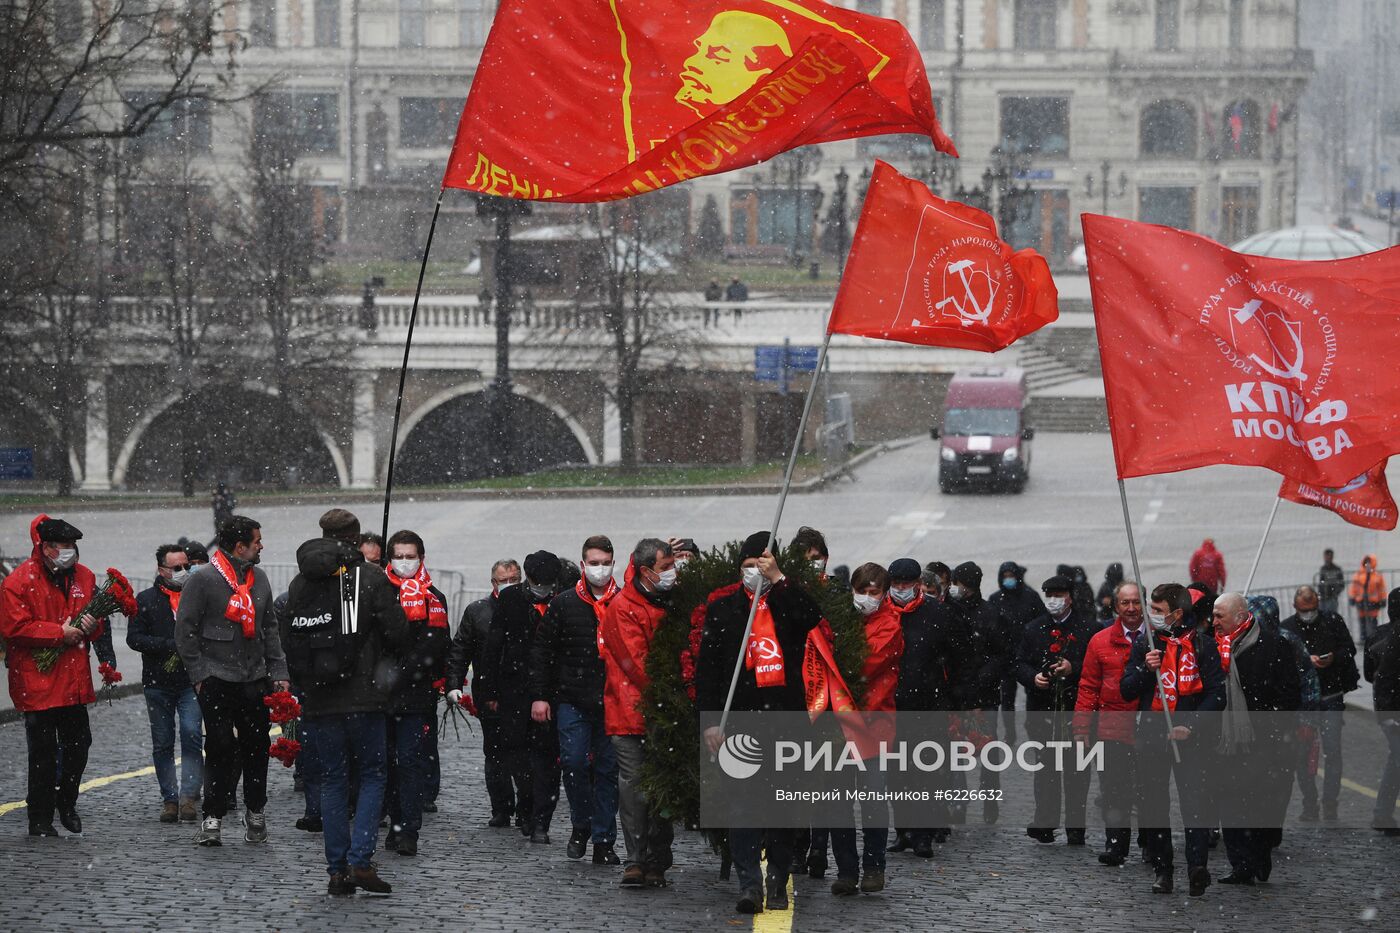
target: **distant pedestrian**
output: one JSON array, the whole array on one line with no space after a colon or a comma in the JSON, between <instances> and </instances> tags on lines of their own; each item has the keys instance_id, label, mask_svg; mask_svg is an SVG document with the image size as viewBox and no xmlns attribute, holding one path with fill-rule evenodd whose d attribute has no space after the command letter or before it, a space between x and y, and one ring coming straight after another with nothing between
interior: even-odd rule
<instances>
[{"instance_id":1,"label":"distant pedestrian","mask_svg":"<svg viewBox=\"0 0 1400 933\"><path fill-rule=\"evenodd\" d=\"M746 302L749 297L749 293L748 286L744 283L736 276L732 278L725 291L725 300L729 302Z\"/></svg>"},{"instance_id":2,"label":"distant pedestrian","mask_svg":"<svg viewBox=\"0 0 1400 933\"><path fill-rule=\"evenodd\" d=\"M1378 570L1377 558L1373 555L1366 555L1363 559L1361 566L1353 575L1348 591L1349 602L1357 616L1360 634L1364 642L1376 628L1380 611L1386 604L1386 590L1384 577Z\"/></svg>"},{"instance_id":3,"label":"distant pedestrian","mask_svg":"<svg viewBox=\"0 0 1400 933\"><path fill-rule=\"evenodd\" d=\"M1014 653L1020 644L1026 626L1043 615L1047 609L1038 594L1024 583L1026 568L1013 561L1006 561L1000 565L998 573L999 585L997 591L988 597L987 602L998 614L1001 629L1005 634L1010 650ZM1007 742L1015 742L1016 724L1016 702L1019 682L1015 662L1007 666L1001 685L1002 735Z\"/></svg>"},{"instance_id":4,"label":"distant pedestrian","mask_svg":"<svg viewBox=\"0 0 1400 933\"><path fill-rule=\"evenodd\" d=\"M270 720L265 695L289 687L286 659L272 608L273 594L265 573L256 566L263 546L260 525L247 516L233 515L221 527L211 567L191 576L184 585L176 614L175 635L177 650L198 695L206 732L206 776L202 823L195 840L200 846L221 846L222 821L232 804L240 778L243 785L245 841L258 844L267 840L265 816Z\"/></svg>"},{"instance_id":5,"label":"distant pedestrian","mask_svg":"<svg viewBox=\"0 0 1400 933\"><path fill-rule=\"evenodd\" d=\"M1113 593L1116 588L1124 579L1124 570L1121 562L1109 563L1105 573L1105 578L1097 593L1096 606L1096 615L1101 626L1114 619L1114 606Z\"/></svg>"},{"instance_id":6,"label":"distant pedestrian","mask_svg":"<svg viewBox=\"0 0 1400 933\"><path fill-rule=\"evenodd\" d=\"M1389 836L1400 836L1400 826L1396 822L1394 810L1400 791L1400 587L1388 593L1388 623L1379 627L1366 642L1364 667L1366 679L1373 684L1375 710L1388 746L1388 756L1382 768L1372 823L1373 827Z\"/></svg>"},{"instance_id":7,"label":"distant pedestrian","mask_svg":"<svg viewBox=\"0 0 1400 933\"><path fill-rule=\"evenodd\" d=\"M1315 583L1319 601L1320 612L1337 612L1340 598L1346 589L1346 579L1343 569L1334 562L1334 553L1332 549L1326 549L1323 554L1323 563L1315 575Z\"/></svg>"},{"instance_id":8,"label":"distant pedestrian","mask_svg":"<svg viewBox=\"0 0 1400 933\"><path fill-rule=\"evenodd\" d=\"M86 706L94 701L88 644L106 621L79 611L91 600L97 586L93 572L78 562L78 542L83 533L68 522L41 514L31 522L32 555L0 582L0 633L6 644L10 694L16 710L23 714L28 750L27 816L30 836L58 836L53 824L55 809L64 828L79 835L83 826L75 808L92 738ZM38 654L55 649L58 657L43 671Z\"/></svg>"},{"instance_id":9,"label":"distant pedestrian","mask_svg":"<svg viewBox=\"0 0 1400 933\"><path fill-rule=\"evenodd\" d=\"M386 785L386 709L399 671L390 659L407 645L409 629L397 591L380 568L365 561L358 549L359 521L351 512L336 508L320 516L321 536L305 541L297 550L298 575L290 582L284 628L288 666L304 698L302 728L315 745L319 770L324 849L329 877L327 894L346 897L358 889L377 894L391 894L392 887L380 877L371 860L376 847ZM358 794L351 817L351 771L358 775Z\"/></svg>"},{"instance_id":10,"label":"distant pedestrian","mask_svg":"<svg viewBox=\"0 0 1400 933\"><path fill-rule=\"evenodd\" d=\"M704 296L706 302L716 302L721 301L724 297L725 290L717 280L712 279L705 289Z\"/></svg>"},{"instance_id":11,"label":"distant pedestrian","mask_svg":"<svg viewBox=\"0 0 1400 933\"><path fill-rule=\"evenodd\" d=\"M197 822L203 782L203 723L197 695L176 647L175 622L183 588L189 576L189 558L180 546L166 543L156 550L156 578L153 586L136 595L138 613L129 623L126 639L128 647L142 654L142 681L152 738L152 755L162 800L160 823ZM177 729L181 750L180 768L177 775L174 751Z\"/></svg>"},{"instance_id":12,"label":"distant pedestrian","mask_svg":"<svg viewBox=\"0 0 1400 933\"><path fill-rule=\"evenodd\" d=\"M1188 568L1191 581L1203 583L1215 593L1221 593L1226 583L1226 569L1223 555L1216 549L1213 539L1207 538L1191 557Z\"/></svg>"},{"instance_id":13,"label":"distant pedestrian","mask_svg":"<svg viewBox=\"0 0 1400 933\"><path fill-rule=\"evenodd\" d=\"M225 483L219 481L211 498L215 536L217 537L218 533L224 522L234 515L238 502L236 495Z\"/></svg>"}]
</instances>

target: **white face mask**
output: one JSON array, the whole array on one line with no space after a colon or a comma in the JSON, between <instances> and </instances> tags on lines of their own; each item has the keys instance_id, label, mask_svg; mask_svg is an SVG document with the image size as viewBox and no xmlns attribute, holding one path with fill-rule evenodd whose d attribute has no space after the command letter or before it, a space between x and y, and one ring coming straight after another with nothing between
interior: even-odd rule
<instances>
[{"instance_id":1,"label":"white face mask","mask_svg":"<svg viewBox=\"0 0 1400 933\"><path fill-rule=\"evenodd\" d=\"M1153 629L1157 631L1165 631L1168 627L1167 616L1153 613L1149 610L1145 615L1147 620Z\"/></svg>"},{"instance_id":2,"label":"white face mask","mask_svg":"<svg viewBox=\"0 0 1400 933\"><path fill-rule=\"evenodd\" d=\"M828 564L827 559L823 558L821 559L815 559L811 561L811 566L816 573L820 575L825 573Z\"/></svg>"},{"instance_id":3,"label":"white face mask","mask_svg":"<svg viewBox=\"0 0 1400 933\"><path fill-rule=\"evenodd\" d=\"M1319 614L1318 610L1302 610L1297 613L1301 621L1310 622L1316 619Z\"/></svg>"},{"instance_id":4,"label":"white face mask","mask_svg":"<svg viewBox=\"0 0 1400 933\"><path fill-rule=\"evenodd\" d=\"M955 600L961 600L964 596L964 590L962 586L958 584L951 584L948 588L947 594L950 599Z\"/></svg>"},{"instance_id":5,"label":"white face mask","mask_svg":"<svg viewBox=\"0 0 1400 933\"><path fill-rule=\"evenodd\" d=\"M78 555L77 548L59 548L53 560L55 567L60 570L65 570L70 568L76 564Z\"/></svg>"},{"instance_id":6,"label":"white face mask","mask_svg":"<svg viewBox=\"0 0 1400 933\"><path fill-rule=\"evenodd\" d=\"M514 586L518 585L519 581L512 581L510 582L502 583L495 586L495 593L499 595Z\"/></svg>"},{"instance_id":7,"label":"white face mask","mask_svg":"<svg viewBox=\"0 0 1400 933\"><path fill-rule=\"evenodd\" d=\"M678 574L676 568L672 568L658 573L655 588L657 591L664 592L671 590L675 585Z\"/></svg>"},{"instance_id":8,"label":"white face mask","mask_svg":"<svg viewBox=\"0 0 1400 933\"><path fill-rule=\"evenodd\" d=\"M189 577L189 570L184 568L179 570L173 571L167 581L170 588L177 591L181 589Z\"/></svg>"},{"instance_id":9,"label":"white face mask","mask_svg":"<svg viewBox=\"0 0 1400 933\"><path fill-rule=\"evenodd\" d=\"M857 593L853 595L853 603L856 609L864 616L868 616L874 613L879 607L882 601L880 597L870 595L862 593Z\"/></svg>"},{"instance_id":10,"label":"white face mask","mask_svg":"<svg viewBox=\"0 0 1400 933\"><path fill-rule=\"evenodd\" d=\"M755 566L743 568L742 574L744 587L751 593L757 593L766 588L767 582L759 568Z\"/></svg>"},{"instance_id":11,"label":"white face mask","mask_svg":"<svg viewBox=\"0 0 1400 933\"><path fill-rule=\"evenodd\" d=\"M589 584L595 587L604 587L613 578L614 564L605 564L603 565L585 565L583 569L586 578Z\"/></svg>"},{"instance_id":12,"label":"white face mask","mask_svg":"<svg viewBox=\"0 0 1400 933\"><path fill-rule=\"evenodd\" d=\"M391 568L396 576L402 579L412 578L417 573L421 565L421 561L416 558L405 558L391 560Z\"/></svg>"},{"instance_id":13,"label":"white face mask","mask_svg":"<svg viewBox=\"0 0 1400 933\"><path fill-rule=\"evenodd\" d=\"M912 585L907 587L892 587L889 592L890 598L896 605L903 606L913 602L918 593L918 588Z\"/></svg>"},{"instance_id":14,"label":"white face mask","mask_svg":"<svg viewBox=\"0 0 1400 933\"><path fill-rule=\"evenodd\" d=\"M1064 597L1050 597L1046 599L1046 608L1052 616L1058 617L1063 614L1070 604L1069 598Z\"/></svg>"}]
</instances>

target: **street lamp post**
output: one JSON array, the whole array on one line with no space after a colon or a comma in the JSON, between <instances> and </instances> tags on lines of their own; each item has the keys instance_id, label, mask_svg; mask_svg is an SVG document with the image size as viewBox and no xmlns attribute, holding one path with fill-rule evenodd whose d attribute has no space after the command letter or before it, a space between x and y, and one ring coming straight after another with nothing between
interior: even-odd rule
<instances>
[{"instance_id":1,"label":"street lamp post","mask_svg":"<svg viewBox=\"0 0 1400 933\"><path fill-rule=\"evenodd\" d=\"M1011 228L1015 222L1021 197L1029 194L1031 190L1029 183L1018 186L1016 182L1030 170L1031 158L1028 153L1011 151L998 146L991 151L989 165L982 175L983 191L988 211L995 218L1003 238L1009 237Z\"/></svg>"},{"instance_id":2,"label":"street lamp post","mask_svg":"<svg viewBox=\"0 0 1400 933\"><path fill-rule=\"evenodd\" d=\"M1109 209L1111 163L1106 159L1101 164L1101 173L1097 184L1097 188L1102 198L1102 214L1108 215ZM1128 177L1125 171L1120 171L1118 179L1118 190L1111 196L1121 198L1126 194L1128 183ZM1086 173L1085 178L1085 197L1094 197L1096 189L1096 182L1093 173Z\"/></svg>"},{"instance_id":3,"label":"street lamp post","mask_svg":"<svg viewBox=\"0 0 1400 933\"><path fill-rule=\"evenodd\" d=\"M513 199L477 196L477 215L495 218L496 245L493 268L495 281L496 368L489 395L492 457L489 464L491 476L512 475L516 466L516 445L512 406L512 383L510 367L510 331L513 308L514 266L511 260L511 222L513 217L529 215L530 203Z\"/></svg>"}]
</instances>

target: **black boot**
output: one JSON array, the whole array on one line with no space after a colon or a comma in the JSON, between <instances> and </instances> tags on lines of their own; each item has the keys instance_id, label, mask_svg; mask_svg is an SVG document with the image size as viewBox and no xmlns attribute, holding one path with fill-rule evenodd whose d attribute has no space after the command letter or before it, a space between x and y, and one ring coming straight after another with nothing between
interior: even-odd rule
<instances>
[{"instance_id":1,"label":"black boot","mask_svg":"<svg viewBox=\"0 0 1400 933\"><path fill-rule=\"evenodd\" d=\"M1212 881L1208 869L1204 866L1197 866L1189 869L1188 874L1190 896L1198 897L1203 895Z\"/></svg>"},{"instance_id":2,"label":"black boot","mask_svg":"<svg viewBox=\"0 0 1400 933\"><path fill-rule=\"evenodd\" d=\"M571 859L581 859L586 853L590 832L589 827L574 827L566 847L566 856Z\"/></svg>"},{"instance_id":3,"label":"black boot","mask_svg":"<svg viewBox=\"0 0 1400 933\"><path fill-rule=\"evenodd\" d=\"M887 852L893 853L906 851L911 848L913 844L908 833L902 831L898 833L895 843L887 847Z\"/></svg>"},{"instance_id":4,"label":"black boot","mask_svg":"<svg viewBox=\"0 0 1400 933\"><path fill-rule=\"evenodd\" d=\"M1173 890L1173 870L1170 868L1164 868L1158 867L1156 871L1155 881L1151 889L1154 894L1170 894Z\"/></svg>"},{"instance_id":5,"label":"black boot","mask_svg":"<svg viewBox=\"0 0 1400 933\"><path fill-rule=\"evenodd\" d=\"M74 806L70 806L65 808L60 808L58 812L58 817L61 824L67 831L73 834L83 834L82 821Z\"/></svg>"}]
</instances>

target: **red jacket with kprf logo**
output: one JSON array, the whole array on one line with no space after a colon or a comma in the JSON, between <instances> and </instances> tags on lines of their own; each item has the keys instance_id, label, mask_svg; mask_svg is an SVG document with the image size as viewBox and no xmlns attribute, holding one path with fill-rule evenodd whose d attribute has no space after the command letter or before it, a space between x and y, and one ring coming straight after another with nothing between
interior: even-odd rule
<instances>
[{"instance_id":1,"label":"red jacket with kprf logo","mask_svg":"<svg viewBox=\"0 0 1400 933\"><path fill-rule=\"evenodd\" d=\"M1122 623L1116 618L1089 640L1080 677L1072 731L1078 737L1133 743L1135 732L1135 715L1140 705L1137 699L1124 699L1120 687L1120 680L1131 655L1132 643L1124 636ZM1091 737L1091 726L1096 726Z\"/></svg>"},{"instance_id":2,"label":"red jacket with kprf logo","mask_svg":"<svg viewBox=\"0 0 1400 933\"><path fill-rule=\"evenodd\" d=\"M9 688L14 707L22 713L91 703L95 700L87 641L64 647L62 626L76 617L92 597L96 584L93 572L80 564L61 574L51 574L43 562L37 526L48 517L40 514L31 524L32 556L0 582L0 635L6 641ZM62 648L56 664L47 673L39 672L33 651L46 648Z\"/></svg>"}]
</instances>

